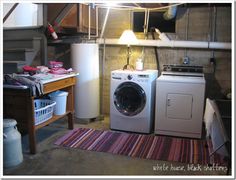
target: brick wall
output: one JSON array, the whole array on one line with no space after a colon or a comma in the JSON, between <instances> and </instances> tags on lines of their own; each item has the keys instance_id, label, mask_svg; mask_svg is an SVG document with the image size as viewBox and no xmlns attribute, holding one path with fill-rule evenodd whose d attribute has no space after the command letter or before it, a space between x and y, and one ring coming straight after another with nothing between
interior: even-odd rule
<instances>
[{"instance_id":1,"label":"brick wall","mask_svg":"<svg viewBox=\"0 0 236 180\"><path fill-rule=\"evenodd\" d=\"M182 64L182 59L186 54L190 59L190 64L195 65L203 65L207 83L206 97L218 98L231 87L231 51L219 50L214 51L205 49L196 49L162 48L158 48L158 55L161 68L163 64ZM186 37L187 8L179 8L177 12L176 23L176 34L166 34L174 40L181 40L204 41L211 40L212 32L209 27L209 21L214 18L210 13L214 9L206 8L191 8L188 10L189 14L188 36ZM112 70L119 69L123 67L126 63L126 46L119 46L107 45L105 48L105 52L104 63L101 56L101 70L102 78L101 76L102 86L102 112L105 114L109 114L110 86L110 74ZM129 11L110 10L109 16L104 34L104 38L119 38L123 31L132 27L132 13ZM215 40L222 42L231 42L231 8L227 7L217 7L216 20L216 31ZM145 47L144 50L145 54L144 61L144 69L157 69L154 48L150 47ZM141 54L143 47L132 47L132 54L130 63L134 65L136 60ZM212 57L213 53L216 60L216 70L213 74L213 69L208 60ZM100 10L100 26L101 28L105 14L105 10ZM139 33L137 37L141 37L144 35ZM100 52L103 52L103 46L102 48ZM149 39L151 39L150 35Z\"/></svg>"},{"instance_id":2,"label":"brick wall","mask_svg":"<svg viewBox=\"0 0 236 180\"><path fill-rule=\"evenodd\" d=\"M158 48L158 56L161 68L165 64L181 64L183 61L183 57L187 55L190 59L190 64L195 65L200 65L204 66L205 77L207 82L206 91L206 97L216 98L220 98L227 90L231 88L231 51L219 50L197 49L173 48L162 48ZM176 33L166 34L173 40L205 41L212 40L212 31L209 25L209 22L213 22L213 14L212 16L213 9L209 8L189 8L189 11L185 8L178 8L176 19ZM104 46L100 45L100 58L101 106L101 112L105 114L109 114L110 88L110 74L112 70L121 69L126 63L126 56L127 50L125 46L109 45L105 45L105 57L103 57L104 50ZM132 12L123 10L110 10L109 16L104 34L104 38L119 38L123 31L132 27ZM231 42L231 8L227 7L216 7L216 26L215 41L226 42ZM57 59L64 62L65 66L69 69L70 65L70 51L69 46L63 46L61 47L49 47L48 56L50 60ZM154 47L144 47L144 69L157 69ZM130 63L134 65L137 58L141 56L143 47L131 47L132 53ZM106 9L101 9L99 12L99 26L101 30L106 11ZM212 56L213 53L216 60L216 65L215 74L209 60ZM143 33L136 33L136 36L140 39L144 39ZM186 29L187 17L189 17L188 30L186 38ZM148 39L152 39L151 34L150 33Z\"/></svg>"}]
</instances>

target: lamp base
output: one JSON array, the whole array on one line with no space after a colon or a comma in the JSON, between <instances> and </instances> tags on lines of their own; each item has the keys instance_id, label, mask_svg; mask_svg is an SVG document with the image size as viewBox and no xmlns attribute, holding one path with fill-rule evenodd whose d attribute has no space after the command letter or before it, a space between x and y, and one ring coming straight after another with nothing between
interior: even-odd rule
<instances>
[{"instance_id":1,"label":"lamp base","mask_svg":"<svg viewBox=\"0 0 236 180\"><path fill-rule=\"evenodd\" d=\"M125 64L127 65L124 65L123 70L134 70L134 66L129 64Z\"/></svg>"}]
</instances>

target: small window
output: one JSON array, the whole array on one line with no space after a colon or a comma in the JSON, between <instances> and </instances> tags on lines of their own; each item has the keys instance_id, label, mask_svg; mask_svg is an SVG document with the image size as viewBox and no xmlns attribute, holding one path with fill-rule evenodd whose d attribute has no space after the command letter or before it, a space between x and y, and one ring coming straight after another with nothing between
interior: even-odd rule
<instances>
[{"instance_id":1,"label":"small window","mask_svg":"<svg viewBox=\"0 0 236 180\"><path fill-rule=\"evenodd\" d=\"M166 20L163 18L163 14L166 12L150 12L149 17L149 21L148 32L150 32L150 28L153 27L158 28L161 32L174 33L175 33L175 26L176 18L174 18L170 20ZM143 12L134 12L133 15L133 31L136 32L143 32L144 30L144 21L145 13Z\"/></svg>"}]
</instances>

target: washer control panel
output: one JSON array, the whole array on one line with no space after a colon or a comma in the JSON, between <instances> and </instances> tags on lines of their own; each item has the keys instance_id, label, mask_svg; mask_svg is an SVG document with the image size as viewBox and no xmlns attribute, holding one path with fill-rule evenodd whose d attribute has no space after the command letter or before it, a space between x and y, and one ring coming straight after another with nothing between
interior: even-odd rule
<instances>
[{"instance_id":1,"label":"washer control panel","mask_svg":"<svg viewBox=\"0 0 236 180\"><path fill-rule=\"evenodd\" d=\"M148 74L141 74L143 75L137 74L124 74L116 73L112 73L112 79L116 80L125 81L141 82L147 82L151 79L150 78Z\"/></svg>"},{"instance_id":2,"label":"washer control panel","mask_svg":"<svg viewBox=\"0 0 236 180\"><path fill-rule=\"evenodd\" d=\"M122 81L128 81L140 83L147 83L151 82L156 79L158 75L158 71L156 70L149 70L137 71L119 70L115 70L111 72L111 78L112 80L117 82Z\"/></svg>"}]
</instances>

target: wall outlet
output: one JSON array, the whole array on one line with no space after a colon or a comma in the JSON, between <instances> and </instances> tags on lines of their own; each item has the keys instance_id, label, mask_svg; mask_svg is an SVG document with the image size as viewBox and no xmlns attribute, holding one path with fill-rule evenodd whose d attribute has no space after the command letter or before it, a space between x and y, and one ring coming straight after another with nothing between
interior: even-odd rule
<instances>
[{"instance_id":1,"label":"wall outlet","mask_svg":"<svg viewBox=\"0 0 236 180\"><path fill-rule=\"evenodd\" d=\"M190 58L188 56L184 56L186 57L183 57L183 64L185 64L189 65L190 63Z\"/></svg>"}]
</instances>

